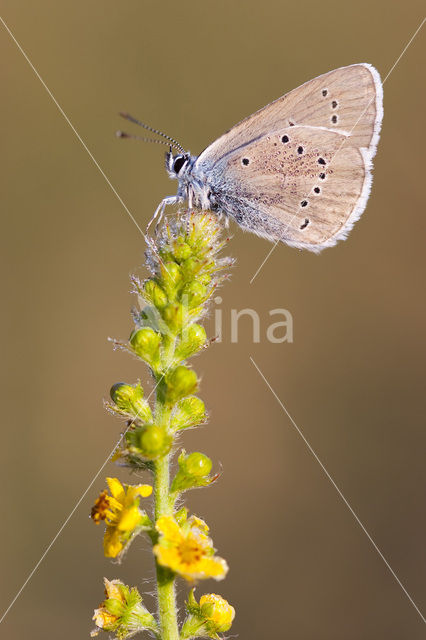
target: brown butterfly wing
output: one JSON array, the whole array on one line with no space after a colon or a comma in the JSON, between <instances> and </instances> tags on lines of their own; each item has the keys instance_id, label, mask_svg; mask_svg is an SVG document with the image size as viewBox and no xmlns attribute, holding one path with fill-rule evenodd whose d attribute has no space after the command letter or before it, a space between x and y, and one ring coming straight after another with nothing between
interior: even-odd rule
<instances>
[{"instance_id":1,"label":"brown butterfly wing","mask_svg":"<svg viewBox=\"0 0 426 640\"><path fill-rule=\"evenodd\" d=\"M378 72L368 64L358 64L335 70L309 81L242 121L208 147L196 160L195 169L205 176L213 189L219 208L234 217L241 226L269 239L281 240L295 246L318 251L345 237L365 208L371 184L371 161L377 145L383 112L382 105L382 88ZM291 141L286 147L276 141L287 134ZM321 156L327 164L325 172L315 164ZM243 158L250 155L250 164L242 164ZM305 149L302 154L297 153L298 145Z\"/></svg>"},{"instance_id":2,"label":"brown butterfly wing","mask_svg":"<svg viewBox=\"0 0 426 640\"><path fill-rule=\"evenodd\" d=\"M375 68L368 64L363 63L340 68L314 78L262 108L233 127L203 151L199 158L200 164L206 159L211 161L219 158L230 150L246 143L257 137L294 124L326 127L335 130L344 130L352 136L347 143L354 146L368 148L372 145L376 145L383 113L382 104L382 87L379 74Z\"/></svg>"},{"instance_id":3,"label":"brown butterfly wing","mask_svg":"<svg viewBox=\"0 0 426 640\"><path fill-rule=\"evenodd\" d=\"M220 208L233 216L242 227L273 240L281 240L291 245L316 251L333 244L347 233L366 199L369 186L369 176L363 152L352 146L345 146L347 135L315 127L293 126L273 132L239 148L217 162L212 173L212 188Z\"/></svg>"}]
</instances>

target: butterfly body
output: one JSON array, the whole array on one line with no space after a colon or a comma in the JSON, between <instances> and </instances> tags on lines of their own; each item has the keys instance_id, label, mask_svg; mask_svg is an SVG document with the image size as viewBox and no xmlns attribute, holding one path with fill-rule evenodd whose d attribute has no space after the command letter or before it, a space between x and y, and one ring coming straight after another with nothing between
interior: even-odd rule
<instances>
[{"instance_id":1,"label":"butterfly body","mask_svg":"<svg viewBox=\"0 0 426 640\"><path fill-rule=\"evenodd\" d=\"M318 252L344 238L365 208L371 184L371 162L376 150L382 117L382 88L378 72L367 63L340 68L314 79L273 102L236 125L208 147L197 157L188 153L166 154L166 167L170 176L179 180L178 193L164 200L158 209L163 209L165 204L187 201L190 208L194 206L231 217L243 228L267 239Z\"/></svg>"}]
</instances>

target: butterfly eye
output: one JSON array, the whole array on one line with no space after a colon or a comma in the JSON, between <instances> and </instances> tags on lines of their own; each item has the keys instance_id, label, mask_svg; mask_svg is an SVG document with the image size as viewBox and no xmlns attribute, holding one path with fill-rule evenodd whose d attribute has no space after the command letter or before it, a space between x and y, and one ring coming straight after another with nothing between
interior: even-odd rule
<instances>
[{"instance_id":1,"label":"butterfly eye","mask_svg":"<svg viewBox=\"0 0 426 640\"><path fill-rule=\"evenodd\" d=\"M320 173L319 176L320 179L323 180L326 178L326 174L324 173Z\"/></svg>"},{"instance_id":2,"label":"butterfly eye","mask_svg":"<svg viewBox=\"0 0 426 640\"><path fill-rule=\"evenodd\" d=\"M173 170L177 175L179 173L186 161L186 160L184 156L177 156L175 160L174 159Z\"/></svg>"},{"instance_id":3,"label":"butterfly eye","mask_svg":"<svg viewBox=\"0 0 426 640\"><path fill-rule=\"evenodd\" d=\"M337 108L338 104L336 100L333 100L332 103L332 107L333 109Z\"/></svg>"},{"instance_id":4,"label":"butterfly eye","mask_svg":"<svg viewBox=\"0 0 426 640\"><path fill-rule=\"evenodd\" d=\"M331 119L332 123L335 124L337 123L337 115L333 115Z\"/></svg>"}]
</instances>

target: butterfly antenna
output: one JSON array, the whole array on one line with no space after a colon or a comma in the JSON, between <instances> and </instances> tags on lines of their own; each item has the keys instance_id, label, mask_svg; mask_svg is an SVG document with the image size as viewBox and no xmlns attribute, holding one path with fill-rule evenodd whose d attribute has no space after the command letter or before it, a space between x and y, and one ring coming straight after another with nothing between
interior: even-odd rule
<instances>
[{"instance_id":1,"label":"butterfly antenna","mask_svg":"<svg viewBox=\"0 0 426 640\"><path fill-rule=\"evenodd\" d=\"M160 144L165 145L171 148L171 145L167 142L163 140L154 139L138 136L124 132L124 131L119 130L117 131L116 132L116 136L120 138L131 139L133 139L145 142Z\"/></svg>"},{"instance_id":2,"label":"butterfly antenna","mask_svg":"<svg viewBox=\"0 0 426 640\"><path fill-rule=\"evenodd\" d=\"M145 124L135 118L127 113L120 112L120 116L146 129L147 130L157 134L161 136L172 143L172 145L183 153L185 153L185 150L176 140L160 131Z\"/></svg>"}]
</instances>

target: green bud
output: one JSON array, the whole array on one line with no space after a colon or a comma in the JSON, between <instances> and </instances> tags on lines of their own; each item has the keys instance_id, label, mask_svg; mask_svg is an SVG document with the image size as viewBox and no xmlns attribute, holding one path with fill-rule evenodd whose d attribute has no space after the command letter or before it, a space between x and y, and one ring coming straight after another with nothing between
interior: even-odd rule
<instances>
[{"instance_id":1,"label":"green bud","mask_svg":"<svg viewBox=\"0 0 426 640\"><path fill-rule=\"evenodd\" d=\"M171 330L175 332L175 333L180 331L183 325L186 320L186 315L185 310L181 304L177 302L168 305L164 308L162 314L164 320Z\"/></svg>"},{"instance_id":2,"label":"green bud","mask_svg":"<svg viewBox=\"0 0 426 640\"><path fill-rule=\"evenodd\" d=\"M204 327L198 324L191 324L184 332L180 342L177 347L175 353L175 359L177 363L188 358L199 351L204 345L207 339Z\"/></svg>"},{"instance_id":3,"label":"green bud","mask_svg":"<svg viewBox=\"0 0 426 640\"><path fill-rule=\"evenodd\" d=\"M113 401L121 413L129 414L145 422L151 421L152 417L151 410L147 401L143 399L143 390L139 382L134 386L124 383L117 383L113 385L110 391L110 395Z\"/></svg>"},{"instance_id":4,"label":"green bud","mask_svg":"<svg viewBox=\"0 0 426 640\"><path fill-rule=\"evenodd\" d=\"M202 267L201 261L197 258L191 256L182 263L181 267L184 274L188 279L192 277L196 276Z\"/></svg>"},{"instance_id":5,"label":"green bud","mask_svg":"<svg viewBox=\"0 0 426 640\"><path fill-rule=\"evenodd\" d=\"M163 428L153 424L143 429L141 433L139 445L142 455L152 459L164 455L170 448L172 441L170 437Z\"/></svg>"},{"instance_id":6,"label":"green bud","mask_svg":"<svg viewBox=\"0 0 426 640\"><path fill-rule=\"evenodd\" d=\"M174 257L180 262L184 261L191 256L192 250L190 246L179 237L173 248Z\"/></svg>"},{"instance_id":7,"label":"green bud","mask_svg":"<svg viewBox=\"0 0 426 640\"><path fill-rule=\"evenodd\" d=\"M187 455L183 461L179 463L182 470L189 476L193 476L198 478L208 476L211 471L212 467L212 462L210 458L204 454L198 452L194 452Z\"/></svg>"},{"instance_id":8,"label":"green bud","mask_svg":"<svg viewBox=\"0 0 426 640\"><path fill-rule=\"evenodd\" d=\"M120 409L127 410L131 410L133 407L133 401L143 398L143 391L141 387L135 388L131 385L124 383L117 383L112 386L110 391L110 395L112 399Z\"/></svg>"},{"instance_id":9,"label":"green bud","mask_svg":"<svg viewBox=\"0 0 426 640\"><path fill-rule=\"evenodd\" d=\"M201 304L206 298L207 294L207 289L204 285L197 281L192 281L185 286L182 292L181 299L183 304L185 304L191 309L195 308Z\"/></svg>"},{"instance_id":10,"label":"green bud","mask_svg":"<svg viewBox=\"0 0 426 640\"><path fill-rule=\"evenodd\" d=\"M179 469L171 485L171 491L176 493L184 491L188 489L202 486L206 486L212 482L209 476L212 466L212 461L205 455L199 452L195 452L188 454L183 450L178 460Z\"/></svg>"},{"instance_id":11,"label":"green bud","mask_svg":"<svg viewBox=\"0 0 426 640\"><path fill-rule=\"evenodd\" d=\"M182 365L177 367L166 376L167 396L169 402L173 404L179 400L191 394L196 390L198 382L196 372Z\"/></svg>"},{"instance_id":12,"label":"green bud","mask_svg":"<svg viewBox=\"0 0 426 640\"><path fill-rule=\"evenodd\" d=\"M182 278L182 274L181 270L179 266L176 262L172 261L165 262L161 266L161 277L164 288L167 293L174 293Z\"/></svg>"},{"instance_id":13,"label":"green bud","mask_svg":"<svg viewBox=\"0 0 426 640\"><path fill-rule=\"evenodd\" d=\"M203 401L199 398L195 396L190 396L179 401L175 407L172 416L170 426L173 431L175 431L191 427L205 422L206 418L205 406Z\"/></svg>"},{"instance_id":14,"label":"green bud","mask_svg":"<svg viewBox=\"0 0 426 640\"><path fill-rule=\"evenodd\" d=\"M146 298L158 309L163 309L166 305L168 301L167 295L161 287L152 279L150 279L145 282L144 286L144 290Z\"/></svg>"},{"instance_id":15,"label":"green bud","mask_svg":"<svg viewBox=\"0 0 426 640\"><path fill-rule=\"evenodd\" d=\"M144 327L134 331L130 337L130 343L135 353L142 359L154 368L155 368L159 361L159 347L161 339L161 335L148 327Z\"/></svg>"}]
</instances>

